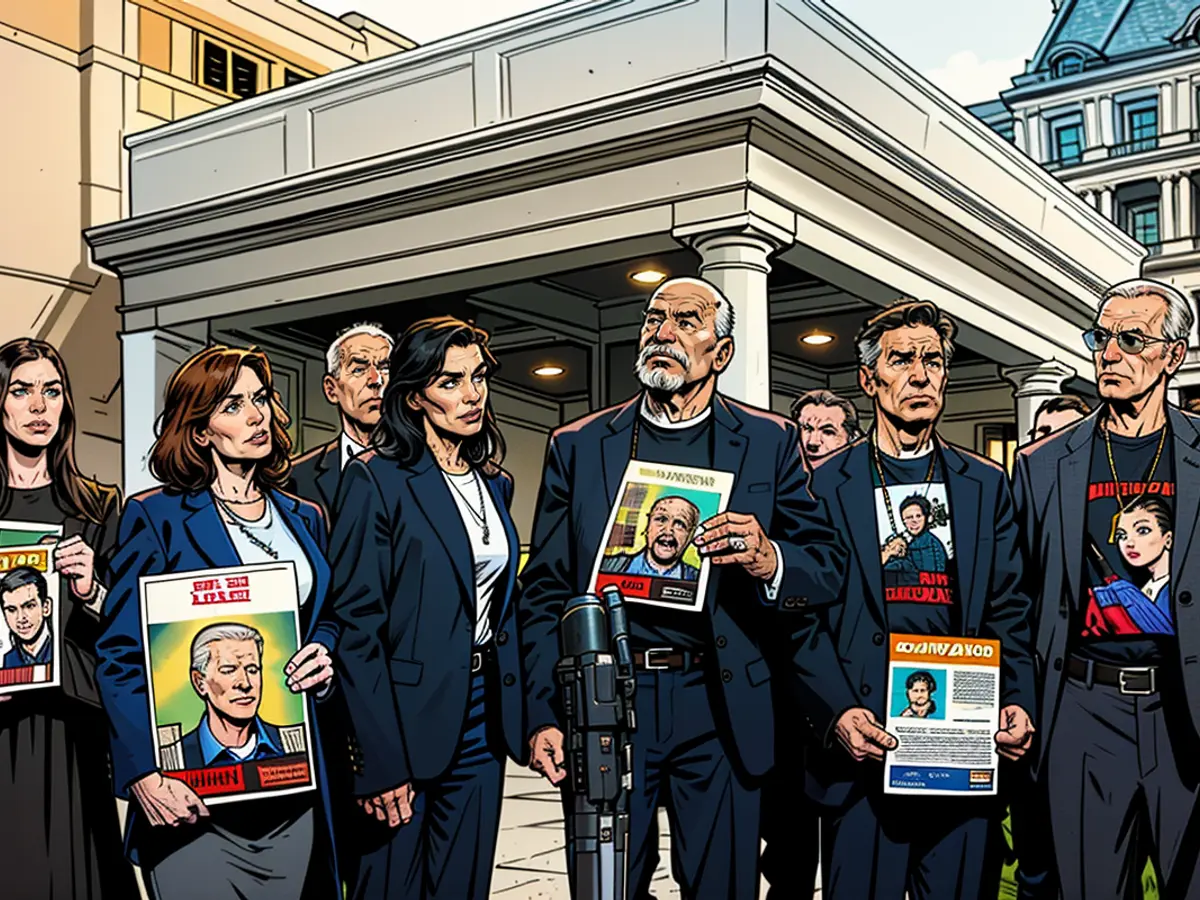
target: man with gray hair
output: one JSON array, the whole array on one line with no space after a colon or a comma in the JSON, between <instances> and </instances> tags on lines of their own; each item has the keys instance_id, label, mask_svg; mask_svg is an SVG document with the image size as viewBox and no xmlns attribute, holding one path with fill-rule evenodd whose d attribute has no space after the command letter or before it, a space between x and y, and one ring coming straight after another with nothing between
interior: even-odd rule
<instances>
[{"instance_id":1,"label":"man with gray hair","mask_svg":"<svg viewBox=\"0 0 1200 900\"><path fill-rule=\"evenodd\" d=\"M733 307L716 286L698 277L664 281L652 295L644 312L635 371L643 390L628 400L561 427L550 440L517 613L525 667L531 767L570 794L563 743L564 718L555 673L559 657L559 624L568 599L591 590L592 567L608 537L606 523L630 460L734 474L727 512L701 522L693 544L713 566L702 603L691 609L649 605L627 596L628 630L637 682L634 702L638 721L629 804L628 896L646 900L657 859L656 808L666 806L670 820L674 872L686 896L697 899L758 896L759 782L774 761L773 691L796 687L801 711L823 730L842 707L836 691L822 693L806 687L817 672L838 667L829 635L810 634L815 607L836 603L845 570L844 554L821 505L809 493L795 425L782 417L731 400L717 392L717 379L734 358ZM796 635L776 682L769 667L767 644L782 631Z\"/></svg>"},{"instance_id":2,"label":"man with gray hair","mask_svg":"<svg viewBox=\"0 0 1200 900\"><path fill-rule=\"evenodd\" d=\"M278 727L262 720L257 713L262 699L262 661L264 640L260 632L250 626L234 623L222 623L203 628L192 640L190 678L194 691L205 702L205 711L196 728L184 735L181 741L185 768L189 770L283 756L286 752Z\"/></svg>"},{"instance_id":3,"label":"man with gray hair","mask_svg":"<svg viewBox=\"0 0 1200 900\"><path fill-rule=\"evenodd\" d=\"M379 325L366 323L356 325L341 332L328 349L323 387L326 401L338 407L341 431L337 439L312 450L294 460L290 491L318 505L325 514L327 525L331 527L330 517L342 470L354 456L364 451L370 443L371 434L380 417L383 390L387 383L393 340Z\"/></svg>"},{"instance_id":4,"label":"man with gray hair","mask_svg":"<svg viewBox=\"0 0 1200 900\"><path fill-rule=\"evenodd\" d=\"M1148 855L1153 862L1163 896L1198 896L1197 855L1191 845L1200 772L1197 735L1200 725L1200 611L1189 589L1200 581L1200 544L1192 539L1200 512L1200 419L1167 403L1169 383L1185 359L1195 315L1191 301L1171 285L1138 278L1107 289L1082 340L1092 355L1101 406L1087 417L1017 452L1013 493L1027 546L1029 591L1036 597L1036 654L1043 664L1041 744L1036 760L1037 788L1045 792L1062 899L1139 895L1138 881ZM1160 515L1134 515L1137 501L1152 499ZM1013 821L1017 853L1021 857L1020 821Z\"/></svg>"},{"instance_id":5,"label":"man with gray hair","mask_svg":"<svg viewBox=\"0 0 1200 900\"><path fill-rule=\"evenodd\" d=\"M805 457L810 465L815 465L845 446L863 436L857 410L852 402L828 390L809 390L795 399L790 410L791 418L798 424Z\"/></svg>"}]
</instances>

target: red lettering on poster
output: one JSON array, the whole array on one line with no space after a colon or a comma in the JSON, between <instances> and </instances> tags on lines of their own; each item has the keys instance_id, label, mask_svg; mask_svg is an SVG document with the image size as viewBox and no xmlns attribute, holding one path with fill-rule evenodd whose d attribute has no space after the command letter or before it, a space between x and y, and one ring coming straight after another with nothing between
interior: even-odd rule
<instances>
[{"instance_id":1,"label":"red lettering on poster","mask_svg":"<svg viewBox=\"0 0 1200 900\"><path fill-rule=\"evenodd\" d=\"M226 794L241 793L247 789L243 773L243 764L233 766L220 766L201 769L193 769L166 773L173 777L178 778L186 783L201 797Z\"/></svg>"},{"instance_id":2,"label":"red lettering on poster","mask_svg":"<svg viewBox=\"0 0 1200 900\"><path fill-rule=\"evenodd\" d=\"M1153 481L1151 482L1121 482L1119 485L1121 497L1127 498L1142 494L1159 495L1169 498L1175 495L1175 482ZM1088 484L1088 503L1100 499L1116 499L1116 491L1117 485L1111 481Z\"/></svg>"},{"instance_id":3,"label":"red lettering on poster","mask_svg":"<svg viewBox=\"0 0 1200 900\"><path fill-rule=\"evenodd\" d=\"M306 785L310 782L309 771L309 764L305 761L293 763L259 764L258 773L260 785L264 788L276 788L288 786Z\"/></svg>"},{"instance_id":4,"label":"red lettering on poster","mask_svg":"<svg viewBox=\"0 0 1200 900\"><path fill-rule=\"evenodd\" d=\"M602 573L598 574L596 582L596 592L602 591L608 585L616 585L624 595L642 599L650 599L651 580L650 576L639 576L620 573Z\"/></svg>"}]
</instances>

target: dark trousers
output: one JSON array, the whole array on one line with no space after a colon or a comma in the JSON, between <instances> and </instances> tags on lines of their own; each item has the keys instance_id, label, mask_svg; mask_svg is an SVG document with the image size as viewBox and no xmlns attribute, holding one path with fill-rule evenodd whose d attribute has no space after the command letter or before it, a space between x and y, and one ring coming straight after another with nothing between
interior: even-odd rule
<instances>
[{"instance_id":1,"label":"dark trousers","mask_svg":"<svg viewBox=\"0 0 1200 900\"><path fill-rule=\"evenodd\" d=\"M735 772L719 734L703 671L639 672L634 703L639 725L633 737L633 786L629 806L630 833L627 893L631 900L647 899L658 858L657 808L662 804L669 814L672 872L684 900L737 900L758 897L759 791L747 787Z\"/></svg>"},{"instance_id":2,"label":"dark trousers","mask_svg":"<svg viewBox=\"0 0 1200 900\"><path fill-rule=\"evenodd\" d=\"M1001 857L996 851L996 832L1000 827L1000 809L994 797L901 797L882 794L882 772L879 776L879 789L865 791L843 808L827 812L822 821L822 900L905 900L906 893L911 900L994 900L998 895Z\"/></svg>"},{"instance_id":3,"label":"dark trousers","mask_svg":"<svg viewBox=\"0 0 1200 900\"><path fill-rule=\"evenodd\" d=\"M804 771L800 745L795 744L789 754L777 754L777 764L763 784L761 798L761 835L765 844L761 858L762 876L769 886L766 900L799 900L813 897L819 861L819 843L820 825L818 811L807 798L804 788Z\"/></svg>"},{"instance_id":4,"label":"dark trousers","mask_svg":"<svg viewBox=\"0 0 1200 900\"><path fill-rule=\"evenodd\" d=\"M1013 851L1017 860L1017 900L1058 900L1058 885L1054 865L1053 841L1050 822L1050 807L1047 784L1044 777L1034 778L1026 762L1002 770L1001 784L1009 802Z\"/></svg>"},{"instance_id":5,"label":"dark trousers","mask_svg":"<svg viewBox=\"0 0 1200 900\"><path fill-rule=\"evenodd\" d=\"M1179 751L1191 742L1171 731L1162 693L1145 696L1122 695L1116 687L1092 685L1067 677L1047 751L1046 761L1052 828L1063 900L1141 898L1140 878L1147 855L1152 859L1165 887L1160 896L1175 898L1200 897L1200 881L1194 877L1198 858L1193 825L1199 765L1193 749Z\"/></svg>"},{"instance_id":6,"label":"dark trousers","mask_svg":"<svg viewBox=\"0 0 1200 900\"><path fill-rule=\"evenodd\" d=\"M395 829L369 821L362 834L362 853L356 872L350 873L347 897L356 900L488 900L500 817L505 757L493 748L501 746L488 723L487 707L496 700L488 696L487 681L482 671L472 679L470 708L458 750L449 768L438 779L415 783L414 815L410 822Z\"/></svg>"}]
</instances>

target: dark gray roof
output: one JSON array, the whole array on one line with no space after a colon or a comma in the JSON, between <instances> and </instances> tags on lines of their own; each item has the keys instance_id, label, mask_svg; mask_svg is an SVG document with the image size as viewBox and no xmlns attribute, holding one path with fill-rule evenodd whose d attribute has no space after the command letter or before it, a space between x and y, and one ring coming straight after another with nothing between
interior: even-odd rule
<instances>
[{"instance_id":1,"label":"dark gray roof","mask_svg":"<svg viewBox=\"0 0 1200 900\"><path fill-rule=\"evenodd\" d=\"M1187 20L1190 13L1200 5L1199 0L1064 0L1027 70L1031 73L1046 69L1055 50L1066 45L1080 45L1093 53L1110 59L1170 50L1173 36Z\"/></svg>"}]
</instances>

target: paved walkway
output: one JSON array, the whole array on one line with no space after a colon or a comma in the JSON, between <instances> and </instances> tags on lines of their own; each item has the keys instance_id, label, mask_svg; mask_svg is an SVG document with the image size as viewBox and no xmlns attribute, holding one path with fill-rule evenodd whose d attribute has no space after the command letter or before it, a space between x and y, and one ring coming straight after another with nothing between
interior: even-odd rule
<instances>
[{"instance_id":1,"label":"paved walkway","mask_svg":"<svg viewBox=\"0 0 1200 900\"><path fill-rule=\"evenodd\" d=\"M562 812L557 790L531 771L509 764L492 892L492 900L570 900L566 871ZM680 893L669 873L669 837L666 816L660 813L660 838L662 863L655 877L654 893L658 900L679 900ZM820 898L819 889L814 896Z\"/></svg>"}]
</instances>

